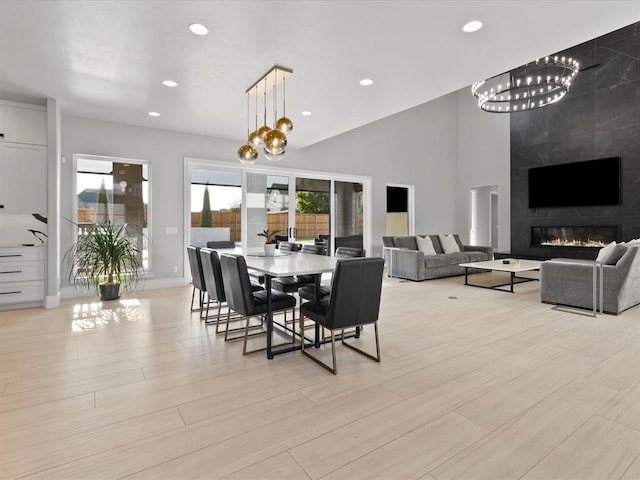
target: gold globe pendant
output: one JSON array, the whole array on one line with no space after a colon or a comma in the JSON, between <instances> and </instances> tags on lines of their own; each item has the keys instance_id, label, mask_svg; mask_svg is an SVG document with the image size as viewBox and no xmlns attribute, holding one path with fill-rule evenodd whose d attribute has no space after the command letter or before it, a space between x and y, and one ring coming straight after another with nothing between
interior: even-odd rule
<instances>
[{"instance_id":1,"label":"gold globe pendant","mask_svg":"<svg viewBox=\"0 0 640 480\"><path fill-rule=\"evenodd\" d=\"M256 132L260 140L260 144L264 144L264 138L267 133L271 130L267 125L264 125L258 129L257 132Z\"/></svg>"},{"instance_id":2,"label":"gold globe pendant","mask_svg":"<svg viewBox=\"0 0 640 480\"><path fill-rule=\"evenodd\" d=\"M252 132L251 132L248 137L248 143L256 147L260 146L262 144L262 140L257 130Z\"/></svg>"},{"instance_id":3,"label":"gold globe pendant","mask_svg":"<svg viewBox=\"0 0 640 480\"><path fill-rule=\"evenodd\" d=\"M286 134L287 133L291 132L293 129L293 125L292 121L288 118L283 116L276 121L275 128L276 129Z\"/></svg>"},{"instance_id":4,"label":"gold globe pendant","mask_svg":"<svg viewBox=\"0 0 640 480\"><path fill-rule=\"evenodd\" d=\"M258 152L255 147L249 144L245 144L240 147L237 152L237 156L241 163L250 165L256 162L258 156Z\"/></svg>"},{"instance_id":5,"label":"gold globe pendant","mask_svg":"<svg viewBox=\"0 0 640 480\"><path fill-rule=\"evenodd\" d=\"M280 161L284 156L285 152L284 150L280 153L275 154L268 152L265 148L263 151L264 155L268 160L276 162L276 161Z\"/></svg>"},{"instance_id":6,"label":"gold globe pendant","mask_svg":"<svg viewBox=\"0 0 640 480\"><path fill-rule=\"evenodd\" d=\"M266 133L263 139L264 145L265 150L272 154L278 154L283 153L287 145L287 138L285 134L277 129L273 129Z\"/></svg>"}]
</instances>

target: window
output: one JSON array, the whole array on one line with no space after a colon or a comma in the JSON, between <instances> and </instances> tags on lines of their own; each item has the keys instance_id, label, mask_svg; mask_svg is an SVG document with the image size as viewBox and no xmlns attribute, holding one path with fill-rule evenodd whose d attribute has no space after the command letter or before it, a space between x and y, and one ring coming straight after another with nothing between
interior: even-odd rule
<instances>
[{"instance_id":1,"label":"window","mask_svg":"<svg viewBox=\"0 0 640 480\"><path fill-rule=\"evenodd\" d=\"M142 252L141 263L146 271L150 266L149 249L149 163L104 157L77 157L76 171L77 215L78 235L87 234L95 225L108 220L117 225L127 224L127 231L138 239L139 247Z\"/></svg>"}]
</instances>

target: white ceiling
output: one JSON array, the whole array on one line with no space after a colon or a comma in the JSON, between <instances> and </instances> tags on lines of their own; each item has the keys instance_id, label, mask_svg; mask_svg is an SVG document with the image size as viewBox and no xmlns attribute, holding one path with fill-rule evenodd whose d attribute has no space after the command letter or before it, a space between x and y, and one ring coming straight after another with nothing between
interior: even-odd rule
<instances>
[{"instance_id":1,"label":"white ceiling","mask_svg":"<svg viewBox=\"0 0 640 480\"><path fill-rule=\"evenodd\" d=\"M428 101L531 60L564 49L640 20L640 1L302 1L138 1L6 1L0 1L0 98L33 101L47 97L58 99L65 114L218 137L243 142L247 123L245 90L276 63L295 71L287 83L287 114L296 125L289 137L291 147L303 147ZM486 27L473 34L462 33L461 26L470 19L481 19ZM212 32L204 38L189 33L188 25L195 22L206 24ZM366 76L375 80L374 86L362 87L357 83ZM174 79L180 86L171 89L160 84L165 79ZM314 115L302 118L300 111L309 109ZM148 111L160 111L161 117L148 117Z\"/></svg>"}]
</instances>

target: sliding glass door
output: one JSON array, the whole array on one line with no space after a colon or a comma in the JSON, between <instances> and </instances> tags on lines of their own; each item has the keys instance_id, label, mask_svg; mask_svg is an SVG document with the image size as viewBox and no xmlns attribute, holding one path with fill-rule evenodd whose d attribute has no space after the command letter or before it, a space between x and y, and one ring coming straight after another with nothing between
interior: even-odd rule
<instances>
[{"instance_id":1,"label":"sliding glass door","mask_svg":"<svg viewBox=\"0 0 640 480\"><path fill-rule=\"evenodd\" d=\"M242 212L241 203L242 191L240 173L206 168L192 168L190 174L190 231L191 245L204 246L210 241L230 241L239 242L241 238L241 218Z\"/></svg>"},{"instance_id":2,"label":"sliding glass door","mask_svg":"<svg viewBox=\"0 0 640 480\"><path fill-rule=\"evenodd\" d=\"M334 181L334 205L333 209L334 213L335 233L333 244L334 246L334 251L339 247L348 247L364 249L363 232L364 232L363 201L363 184L361 183Z\"/></svg>"},{"instance_id":3,"label":"sliding glass door","mask_svg":"<svg viewBox=\"0 0 640 480\"><path fill-rule=\"evenodd\" d=\"M262 245L262 239L255 236L264 229L277 230L279 240L289 239L298 243L326 245L328 254L333 255L337 247L345 246L370 250L371 238L370 222L371 188L371 178L329 173L298 171L264 165L250 167L232 166L227 163L192 159L185 159L185 170L189 183L185 198L190 209L184 225L188 231L187 242L204 246L208 240L231 240L251 249Z\"/></svg>"},{"instance_id":4,"label":"sliding glass door","mask_svg":"<svg viewBox=\"0 0 640 480\"><path fill-rule=\"evenodd\" d=\"M295 233L296 243L324 244L328 246L331 232L330 200L331 180L300 177L295 177L295 205L289 207L295 209Z\"/></svg>"}]
</instances>

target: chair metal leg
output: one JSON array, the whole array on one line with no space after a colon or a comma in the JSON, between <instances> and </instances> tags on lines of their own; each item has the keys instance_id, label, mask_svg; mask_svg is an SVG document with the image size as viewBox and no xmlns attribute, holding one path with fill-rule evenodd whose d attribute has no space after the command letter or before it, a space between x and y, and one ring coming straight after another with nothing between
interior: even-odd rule
<instances>
[{"instance_id":1,"label":"chair metal leg","mask_svg":"<svg viewBox=\"0 0 640 480\"><path fill-rule=\"evenodd\" d=\"M301 350L303 355L309 358L321 366L335 375L337 372L337 366L335 342L335 331L330 329L331 336L332 358L332 365L331 367L309 353L305 348L305 343L303 338ZM375 356L365 351L346 342L345 337L344 329L341 329L341 343L345 346L377 362L381 361L378 330L377 322L374 322L376 349L376 354ZM304 330L304 316L301 314L300 321L300 327L303 332Z\"/></svg>"},{"instance_id":2,"label":"chair metal leg","mask_svg":"<svg viewBox=\"0 0 640 480\"><path fill-rule=\"evenodd\" d=\"M378 329L377 320L374 324L375 337L376 347L376 354L375 356L349 343L345 342L344 329L342 333L342 344L347 347L358 352L363 355L376 361L377 362L381 361L379 341Z\"/></svg>"},{"instance_id":3,"label":"chair metal leg","mask_svg":"<svg viewBox=\"0 0 640 480\"><path fill-rule=\"evenodd\" d=\"M198 309L194 309L193 306L195 298L196 287L194 286L192 290L192 295L191 300L190 311L192 312L200 310Z\"/></svg>"},{"instance_id":4,"label":"chair metal leg","mask_svg":"<svg viewBox=\"0 0 640 480\"><path fill-rule=\"evenodd\" d=\"M333 364L331 367L309 353L305 348L305 344L304 337L302 338L301 347L301 351L303 355L309 358L321 366L335 375L337 374L336 356L335 343L335 334L333 330L331 331L332 351L332 360ZM300 316L300 328L303 333L304 331L304 316L302 313Z\"/></svg>"},{"instance_id":5,"label":"chair metal leg","mask_svg":"<svg viewBox=\"0 0 640 480\"><path fill-rule=\"evenodd\" d=\"M216 325L216 333L220 333L219 330L220 321L222 302L220 301L218 301L218 307Z\"/></svg>"},{"instance_id":6,"label":"chair metal leg","mask_svg":"<svg viewBox=\"0 0 640 480\"><path fill-rule=\"evenodd\" d=\"M249 329L260 327L260 325L256 326L250 326L250 317L246 317L246 322L245 327L243 347L243 355L246 355L266 350L266 346L261 348L255 349L247 352L247 345L248 337L252 336L261 335L266 333L266 331L257 332L255 333L249 334Z\"/></svg>"}]
</instances>

